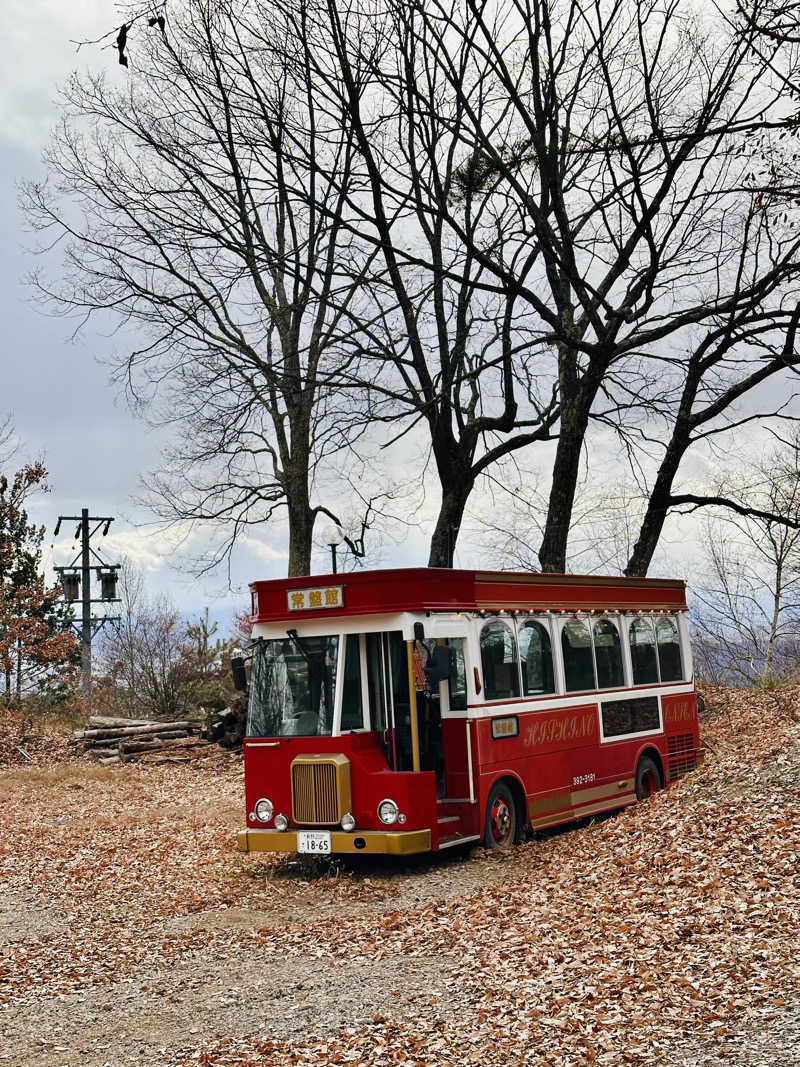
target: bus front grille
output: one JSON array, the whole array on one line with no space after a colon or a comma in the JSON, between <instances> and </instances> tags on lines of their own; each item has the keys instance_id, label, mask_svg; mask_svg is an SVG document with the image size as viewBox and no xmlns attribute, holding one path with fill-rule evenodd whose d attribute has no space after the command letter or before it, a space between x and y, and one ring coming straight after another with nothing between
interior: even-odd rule
<instances>
[{"instance_id":1,"label":"bus front grille","mask_svg":"<svg viewBox=\"0 0 800 1067\"><path fill-rule=\"evenodd\" d=\"M311 825L337 825L344 814L351 810L350 761L342 753L333 755L297 757L292 763L291 770L293 820L297 823Z\"/></svg>"}]
</instances>

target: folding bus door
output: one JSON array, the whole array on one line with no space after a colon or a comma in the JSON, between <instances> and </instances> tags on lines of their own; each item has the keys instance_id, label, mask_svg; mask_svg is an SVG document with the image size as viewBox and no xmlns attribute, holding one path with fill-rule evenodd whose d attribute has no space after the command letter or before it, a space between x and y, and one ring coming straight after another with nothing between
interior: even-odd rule
<instances>
[{"instance_id":1,"label":"folding bus door","mask_svg":"<svg viewBox=\"0 0 800 1067\"><path fill-rule=\"evenodd\" d=\"M377 731L383 752L389 766L393 770L408 771L412 770L412 752L407 658L406 647L400 631L366 634L367 668L371 727Z\"/></svg>"}]
</instances>

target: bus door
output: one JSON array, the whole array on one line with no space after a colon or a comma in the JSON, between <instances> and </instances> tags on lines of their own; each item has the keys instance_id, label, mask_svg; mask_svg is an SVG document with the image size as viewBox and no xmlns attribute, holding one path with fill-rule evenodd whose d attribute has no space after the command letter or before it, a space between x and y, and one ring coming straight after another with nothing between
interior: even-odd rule
<instances>
[{"instance_id":1,"label":"bus door","mask_svg":"<svg viewBox=\"0 0 800 1067\"><path fill-rule=\"evenodd\" d=\"M435 646L427 642L421 655L418 641L415 653L415 676L421 770L435 771L437 795L440 799L463 798L469 795L468 762L466 732L467 695L463 643L462 639L437 638ZM418 669L424 659L427 668ZM436 677L446 671L447 677Z\"/></svg>"},{"instance_id":2,"label":"bus door","mask_svg":"<svg viewBox=\"0 0 800 1067\"><path fill-rule=\"evenodd\" d=\"M401 631L366 634L366 649L370 720L371 728L377 732L382 750L389 766L393 770L412 771L411 725L406 646Z\"/></svg>"}]
</instances>

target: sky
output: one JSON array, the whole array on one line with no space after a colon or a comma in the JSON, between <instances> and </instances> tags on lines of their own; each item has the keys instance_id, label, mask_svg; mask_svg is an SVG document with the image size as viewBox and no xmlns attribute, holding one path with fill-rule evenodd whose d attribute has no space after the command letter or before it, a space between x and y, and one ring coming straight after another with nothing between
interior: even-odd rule
<instances>
[{"instance_id":1,"label":"sky","mask_svg":"<svg viewBox=\"0 0 800 1067\"><path fill-rule=\"evenodd\" d=\"M0 306L3 327L0 342L0 416L11 413L20 443L16 461L42 457L48 469L51 492L31 501L31 518L47 525L47 563L65 564L72 561L74 524L65 524L58 540L51 537L59 514L76 515L86 506L93 515L116 517L107 538L94 542L108 563L128 558L143 572L151 596L166 594L185 615L197 615L207 606L222 626L249 602L248 581L283 576L286 571L285 530L278 524L253 531L233 556L230 580L224 571L200 580L187 574L187 562L204 548L202 534L158 532L150 515L136 502L143 476L156 465L165 437L134 417L109 379L108 358L125 340L90 328L73 340L74 322L46 314L22 279L35 265L32 234L26 233L17 201L17 182L43 175L40 158L58 114L58 90L72 70L102 67L109 78L125 78L112 47L87 46L78 51L74 42L99 38L119 21L111 0L33 0L21 5L0 4L0 33L5 46L0 96L0 236L2 243ZM392 562L423 563L425 539L413 532L400 548L391 545ZM321 553L320 566L330 558Z\"/></svg>"},{"instance_id":2,"label":"sky","mask_svg":"<svg viewBox=\"0 0 800 1067\"><path fill-rule=\"evenodd\" d=\"M0 30L4 43L4 68L0 94L0 236L2 240L2 339L0 343L0 416L11 414L20 445L15 460L42 458L49 471L50 492L30 501L31 518L47 527L46 562L71 563L73 524L65 524L58 540L51 537L59 514L76 515L86 506L92 515L115 516L108 538L97 538L97 546L107 563L129 558L143 571L150 594L167 593L186 615L198 614L207 603L222 623L247 601L245 573L236 575L234 592L227 591L224 577L198 583L173 568L181 560L173 538L156 537L152 528L141 525L150 518L133 502L142 473L156 464L160 442L158 436L128 412L103 363L118 340L90 330L73 340L74 323L48 315L34 300L23 278L33 268L32 243L17 204L17 181L42 176L40 157L58 113L58 88L74 67L100 61L111 68L110 54L91 47L77 52L74 40L101 36L115 16L108 0L87 0L67 5L51 0L35 0L27 5L0 6Z\"/></svg>"},{"instance_id":3,"label":"sky","mask_svg":"<svg viewBox=\"0 0 800 1067\"><path fill-rule=\"evenodd\" d=\"M0 97L0 200L2 335L0 342L0 415L11 413L21 445L17 459L41 457L48 468L51 491L32 502L31 516L48 530L48 563L72 562L71 523L49 549L58 514L76 515L87 506L93 515L115 516L109 537L96 543L108 563L128 558L142 571L150 595L167 595L186 616L196 616L207 606L224 628L234 612L248 605L247 582L283 576L286 570L285 530L279 525L255 529L234 553L230 577L224 571L198 580L187 573L187 561L203 549L203 535L159 532L146 510L135 501L147 472L155 467L166 438L130 413L117 388L109 382L108 358L124 344L124 338L89 328L73 339L73 322L46 315L22 280L35 261L29 250L33 242L17 206L16 182L42 176L40 157L58 115L58 88L73 69L103 68L110 79L125 78L112 46L76 48L75 41L98 38L119 21L112 0L83 0L64 5L63 0L30 0L24 5L0 5L0 32L5 45ZM436 498L429 493L420 508L418 525L401 530L396 540L386 540L379 563L400 566L424 564ZM699 523L670 523L656 573L687 577L696 568L702 538ZM457 551L456 566L480 566L486 562L474 522L468 520ZM323 549L315 560L320 570L327 569L328 557Z\"/></svg>"}]
</instances>

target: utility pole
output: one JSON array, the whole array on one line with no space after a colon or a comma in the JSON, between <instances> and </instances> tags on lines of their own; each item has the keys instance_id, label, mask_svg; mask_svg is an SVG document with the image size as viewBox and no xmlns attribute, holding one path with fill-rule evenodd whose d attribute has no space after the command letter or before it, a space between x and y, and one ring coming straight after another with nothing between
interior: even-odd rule
<instances>
[{"instance_id":1,"label":"utility pole","mask_svg":"<svg viewBox=\"0 0 800 1067\"><path fill-rule=\"evenodd\" d=\"M101 615L92 616L92 604L120 603L120 599L116 594L116 589L120 564L106 564L91 544L91 538L102 529L102 536L107 536L113 517L91 517L88 509L83 508L80 516L59 516L53 535L58 536L62 522L76 521L78 524L75 535L76 540L80 538L81 549L70 565L54 568L60 577L65 602L77 602L80 585L81 615L81 624L73 623L81 639L81 686L88 711L91 701L91 679L92 665L91 646L93 637L108 623L119 622L119 616ZM91 577L92 569L101 587L100 598L92 598Z\"/></svg>"}]
</instances>

